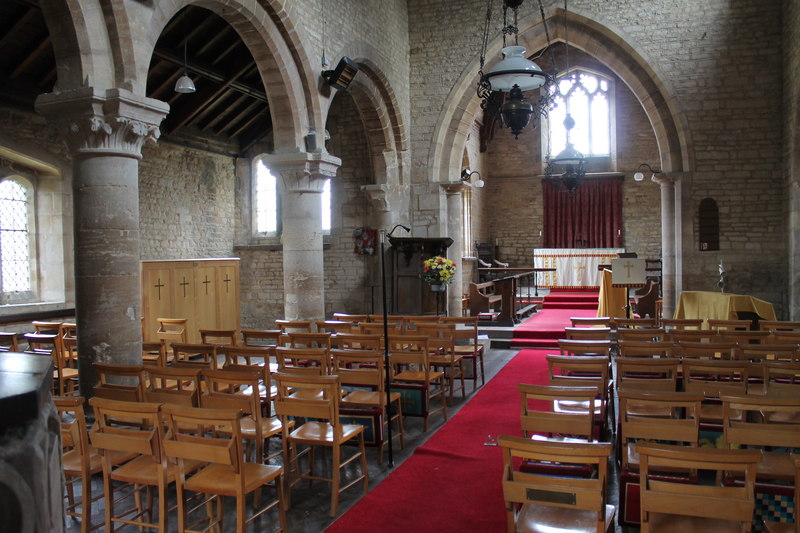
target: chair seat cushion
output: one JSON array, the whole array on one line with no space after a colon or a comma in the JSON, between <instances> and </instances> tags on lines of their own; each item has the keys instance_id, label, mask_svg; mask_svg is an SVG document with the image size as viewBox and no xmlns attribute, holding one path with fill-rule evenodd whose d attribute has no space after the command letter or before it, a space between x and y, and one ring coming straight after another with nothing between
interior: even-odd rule
<instances>
[{"instance_id":1,"label":"chair seat cushion","mask_svg":"<svg viewBox=\"0 0 800 533\"><path fill-rule=\"evenodd\" d=\"M555 531L568 531L574 533L597 533L597 513L592 511L554 507L534 504L524 504L521 509L517 521L517 533L551 533ZM606 531L613 531L615 507L611 505L605 505L605 519Z\"/></svg>"}]
</instances>

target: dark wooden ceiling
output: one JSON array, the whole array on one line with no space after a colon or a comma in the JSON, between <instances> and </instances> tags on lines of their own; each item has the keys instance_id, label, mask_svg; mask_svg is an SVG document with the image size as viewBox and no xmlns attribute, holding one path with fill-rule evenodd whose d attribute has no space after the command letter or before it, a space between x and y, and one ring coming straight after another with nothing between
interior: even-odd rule
<instances>
[{"instance_id":1,"label":"dark wooden ceiling","mask_svg":"<svg viewBox=\"0 0 800 533\"><path fill-rule=\"evenodd\" d=\"M213 12L190 5L178 13L168 24L158 39L149 68L146 91L147 96L167 102L171 107L170 113L161 125L162 138L199 145L234 154L241 153L271 132L270 108L262 82L252 55L232 27ZM56 81L56 71L52 42L37 0L0 0L0 102L6 105L32 110L37 95L52 91ZM186 47L188 71L197 89L195 93L179 94L174 91L175 82L184 72L184 43Z\"/></svg>"}]
</instances>

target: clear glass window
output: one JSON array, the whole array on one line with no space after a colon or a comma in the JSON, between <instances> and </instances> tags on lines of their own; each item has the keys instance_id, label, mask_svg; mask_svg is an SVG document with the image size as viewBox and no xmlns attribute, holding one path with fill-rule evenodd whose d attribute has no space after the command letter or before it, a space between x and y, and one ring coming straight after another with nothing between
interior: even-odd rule
<instances>
[{"instance_id":1,"label":"clear glass window","mask_svg":"<svg viewBox=\"0 0 800 533\"><path fill-rule=\"evenodd\" d=\"M572 70L561 77L554 89L558 92L555 98L557 106L548 115L548 125L550 154L559 154L566 146L566 129L562 126L568 112L575 121L575 126L570 135L571 141L575 148L588 157L606 157L611 155L611 140L612 106L610 105L612 85L611 81L599 74L581 70Z\"/></svg>"},{"instance_id":2,"label":"clear glass window","mask_svg":"<svg viewBox=\"0 0 800 533\"><path fill-rule=\"evenodd\" d=\"M256 233L264 235L275 235L278 231L278 192L277 179L264 164L262 160L257 163L256 175L255 194L255 229Z\"/></svg>"},{"instance_id":3,"label":"clear glass window","mask_svg":"<svg viewBox=\"0 0 800 533\"><path fill-rule=\"evenodd\" d=\"M329 178L325 180L321 197L321 222L323 233L330 233L331 227L331 179Z\"/></svg>"},{"instance_id":4,"label":"clear glass window","mask_svg":"<svg viewBox=\"0 0 800 533\"><path fill-rule=\"evenodd\" d=\"M24 293L29 293L33 288L32 277L31 230L30 225L32 218L32 190L13 178L0 181L0 283L5 301L20 296Z\"/></svg>"}]
</instances>

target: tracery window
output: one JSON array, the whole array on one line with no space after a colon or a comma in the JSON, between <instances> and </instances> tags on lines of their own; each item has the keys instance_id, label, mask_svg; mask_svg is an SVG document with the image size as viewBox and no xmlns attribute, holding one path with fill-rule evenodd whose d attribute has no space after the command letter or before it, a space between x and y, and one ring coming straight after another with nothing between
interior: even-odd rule
<instances>
[{"instance_id":1,"label":"tracery window","mask_svg":"<svg viewBox=\"0 0 800 533\"><path fill-rule=\"evenodd\" d=\"M568 112L576 122L570 134L570 140L576 149L588 157L607 157L611 155L613 141L612 137L613 111L613 80L600 74L580 69L573 69L559 78L554 88L557 92L555 99L557 107L550 111L548 118L549 154L559 154L566 146L566 129L562 126Z\"/></svg>"}]
</instances>

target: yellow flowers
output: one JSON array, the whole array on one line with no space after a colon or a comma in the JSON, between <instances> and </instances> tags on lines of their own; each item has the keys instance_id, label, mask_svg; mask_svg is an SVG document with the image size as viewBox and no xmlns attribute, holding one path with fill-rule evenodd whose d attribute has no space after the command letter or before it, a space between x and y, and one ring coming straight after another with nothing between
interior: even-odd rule
<instances>
[{"instance_id":1,"label":"yellow flowers","mask_svg":"<svg viewBox=\"0 0 800 533\"><path fill-rule=\"evenodd\" d=\"M421 278L426 282L430 284L446 284L451 282L452 278L456 271L456 264L445 257L440 256L436 256L423 261L423 271Z\"/></svg>"}]
</instances>

